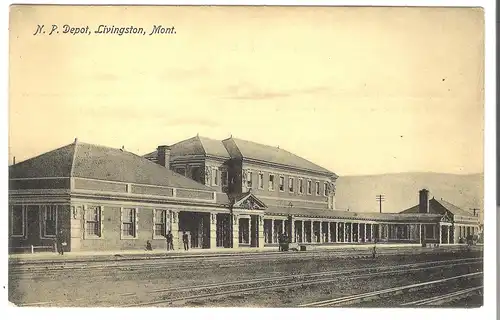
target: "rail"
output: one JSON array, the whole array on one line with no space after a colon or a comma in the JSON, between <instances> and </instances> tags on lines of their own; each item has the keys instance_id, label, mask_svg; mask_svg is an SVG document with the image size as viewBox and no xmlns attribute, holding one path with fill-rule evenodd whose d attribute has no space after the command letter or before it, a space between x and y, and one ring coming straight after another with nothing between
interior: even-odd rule
<instances>
[{"instance_id":1,"label":"rail","mask_svg":"<svg viewBox=\"0 0 500 320\"><path fill-rule=\"evenodd\" d=\"M351 303L360 302L364 300L373 298L405 291L419 290L425 288L433 286L454 280L473 277L478 276L483 274L483 272L475 272L466 274L442 279L402 286L365 293L352 295L333 299L320 301L301 305L298 307L324 307L329 306L342 305Z\"/></svg>"},{"instance_id":2,"label":"rail","mask_svg":"<svg viewBox=\"0 0 500 320\"><path fill-rule=\"evenodd\" d=\"M125 297L133 298L138 296L136 292L123 293L116 295L110 295L111 301L106 299L100 301L98 306L113 306L128 307L168 305L178 302L186 302L209 298L252 293L307 285L324 284L337 281L338 277L353 279L380 276L403 274L413 271L427 270L437 268L446 268L469 264L474 261L479 262L480 259L456 259L440 261L433 261L391 266L383 266L342 270L336 270L306 274L288 275L282 275L278 276L257 278L200 285L164 288L149 291L145 294L154 300L134 303L124 303L121 299ZM57 301L37 302L21 304L20 306L29 306L52 305L72 303L79 301L86 301L87 298L78 298L66 301ZM166 294L170 296L157 299L153 296L162 296ZM113 302L117 297L119 301Z\"/></svg>"},{"instance_id":3,"label":"rail","mask_svg":"<svg viewBox=\"0 0 500 320\"><path fill-rule=\"evenodd\" d=\"M477 287L468 288L453 292L441 295L428 298L401 304L401 306L426 306L430 305L437 304L458 298L461 298L470 294L472 294L477 291L483 289L483 286L475 286Z\"/></svg>"}]
</instances>

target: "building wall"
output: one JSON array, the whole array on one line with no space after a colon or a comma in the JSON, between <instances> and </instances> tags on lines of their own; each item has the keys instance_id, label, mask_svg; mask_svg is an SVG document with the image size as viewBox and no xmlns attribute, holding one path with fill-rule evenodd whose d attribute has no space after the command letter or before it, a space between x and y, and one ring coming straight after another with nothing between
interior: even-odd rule
<instances>
[{"instance_id":1,"label":"building wall","mask_svg":"<svg viewBox=\"0 0 500 320\"><path fill-rule=\"evenodd\" d=\"M331 181L330 177L292 170L286 170L274 168L270 166L251 164L243 162L242 167L242 175L246 172L252 172L252 193L264 201L267 199L278 200L282 200L287 203L295 201L305 207L323 208L327 208L328 204L328 196L324 196L325 188L325 183ZM274 174L274 189L269 188L270 174ZM280 177L284 177L284 189L282 192L279 187ZM293 192L289 192L289 178L293 178ZM299 191L299 179L302 179L303 190L301 194ZM311 194L308 193L307 181L311 181ZM316 194L316 182L319 182L319 195ZM243 193L247 190L246 182L242 187ZM259 185L259 174L262 174L262 184ZM246 179L242 179L244 183Z\"/></svg>"},{"instance_id":2,"label":"building wall","mask_svg":"<svg viewBox=\"0 0 500 320\"><path fill-rule=\"evenodd\" d=\"M81 212L79 221L80 225L80 246L78 250L86 251L91 250L125 250L145 248L147 240L151 242L153 249L166 249L166 239L153 236L153 208L137 206L133 206L137 211L137 232L135 238L127 238L122 236L122 229L121 208L131 208L132 206L122 205L124 206L106 205L102 206L101 216L102 220L102 224L101 237L90 236L85 229L84 208L88 208L87 205L77 205L76 210ZM99 204L90 204L89 202L88 206L99 206Z\"/></svg>"},{"instance_id":3,"label":"building wall","mask_svg":"<svg viewBox=\"0 0 500 320\"><path fill-rule=\"evenodd\" d=\"M205 157L196 156L190 157L184 156L182 157L172 157L170 163L170 169L176 172L196 181L200 183L205 183L204 175L205 161ZM199 168L199 176L193 176L194 171L192 171L197 168Z\"/></svg>"},{"instance_id":4,"label":"building wall","mask_svg":"<svg viewBox=\"0 0 500 320\"><path fill-rule=\"evenodd\" d=\"M205 159L205 170L209 171L208 179L205 182L205 184L218 192L227 192L228 185L223 186L222 176L224 171L227 171L227 165L224 163L227 162L223 160ZM214 179L216 173L216 182Z\"/></svg>"},{"instance_id":5,"label":"building wall","mask_svg":"<svg viewBox=\"0 0 500 320\"><path fill-rule=\"evenodd\" d=\"M183 200L187 199L191 199L194 201L211 201L215 202L214 192L206 190L198 190L177 188L162 186L158 186L144 185L120 182L114 182L90 179L77 178L73 178L74 182L73 185L75 190L86 192L92 191L96 191L100 194L104 193L129 197L130 196L140 197L145 196L149 197L154 196L165 198L178 198Z\"/></svg>"},{"instance_id":6,"label":"building wall","mask_svg":"<svg viewBox=\"0 0 500 320\"><path fill-rule=\"evenodd\" d=\"M70 208L69 204L56 204L32 202L28 204L9 204L9 216L8 220L9 224L9 248L16 248L25 250L29 250L32 245L36 247L42 246L53 247L55 242L55 236L45 236L43 231L44 219L43 214L44 210L44 206L48 206L55 207L57 211L55 229L56 235L61 229L63 233L63 238L69 248L71 246L70 227ZM22 208L23 234L12 235L12 229L13 220L12 216L13 212L12 209L14 206L18 208ZM52 251L52 248L35 248L36 251Z\"/></svg>"},{"instance_id":7,"label":"building wall","mask_svg":"<svg viewBox=\"0 0 500 320\"><path fill-rule=\"evenodd\" d=\"M174 171L198 182L202 183L218 192L223 192L227 191L222 184L222 176L224 171L227 171L226 160L220 160L197 156L189 157L186 156L180 159L175 157L170 163L170 168ZM193 177L192 172L192 168L199 168L202 174L198 177ZM214 180L214 172L216 175L216 180Z\"/></svg>"}]
</instances>

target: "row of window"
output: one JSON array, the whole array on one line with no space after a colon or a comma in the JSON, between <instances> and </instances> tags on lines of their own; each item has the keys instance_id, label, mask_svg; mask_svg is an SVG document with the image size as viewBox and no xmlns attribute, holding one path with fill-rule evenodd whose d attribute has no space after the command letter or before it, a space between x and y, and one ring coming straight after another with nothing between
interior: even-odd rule
<instances>
[{"instance_id":1,"label":"row of window","mask_svg":"<svg viewBox=\"0 0 500 320\"><path fill-rule=\"evenodd\" d=\"M321 184L318 180L314 182L314 187L311 179L307 179L304 187L304 178L297 178L297 185L295 185L295 177L289 177L287 188L290 193L294 193L296 188L298 193L312 195L314 190L314 194L318 196L322 195L327 197L327 183L323 182L323 190L320 189ZM212 168L210 174L205 175L205 184L211 186L218 186L220 185L224 187L228 186L229 178L227 170L219 170L219 168ZM275 174L269 173L268 176L268 191L274 191L276 182ZM248 170L246 178L246 188L253 188L253 172ZM280 174L278 187L281 192L285 192L285 176L281 175ZM258 174L258 189L264 189L264 173L260 172ZM176 172L185 175L185 168L177 168ZM220 174L220 181L219 178L219 172Z\"/></svg>"},{"instance_id":2,"label":"row of window","mask_svg":"<svg viewBox=\"0 0 500 320\"><path fill-rule=\"evenodd\" d=\"M28 215L28 209L29 211L29 216L33 216L35 214L39 213L40 229L40 233L41 237L45 238L56 237L58 223L57 214L58 216L57 208L59 207L53 205L31 206L27 207L18 205L20 206L11 206L11 235L15 237L21 237L25 236L26 226L26 219Z\"/></svg>"},{"instance_id":3,"label":"row of window","mask_svg":"<svg viewBox=\"0 0 500 320\"><path fill-rule=\"evenodd\" d=\"M297 178L297 184L295 184L295 177L288 177L288 183L287 188L290 193L294 193L296 187L298 194L302 194L306 193L309 195L313 195L313 182L310 178L306 180L305 191L304 188L304 178ZM319 181L314 181L314 193L317 197L323 194L323 196L327 196L328 190L327 192L328 187L327 183L323 182L323 191L321 194L320 185L321 185ZM269 173L268 176L268 191L275 191L275 174ZM246 179L247 187L252 189L253 185L253 172L249 171L248 170ZM258 183L257 185L259 189L264 189L264 173L260 172L258 174ZM279 191L284 192L285 190L285 176L280 175L278 185Z\"/></svg>"},{"instance_id":4,"label":"row of window","mask_svg":"<svg viewBox=\"0 0 500 320\"><path fill-rule=\"evenodd\" d=\"M26 217L37 213L33 212L27 213L31 210L35 210L39 212L40 216L40 235L43 237L55 237L58 229L58 206L53 205L31 206L19 206L11 206L11 235L15 237L21 237L25 236L26 226ZM84 216L85 230L86 236L95 237L102 237L102 207L99 206L95 207L86 207ZM137 216L137 210L134 208L123 208L121 216L121 233L122 237L136 238L138 225ZM165 237L170 229L170 216L167 209L154 210L153 221L154 222L153 233L155 237Z\"/></svg>"},{"instance_id":5,"label":"row of window","mask_svg":"<svg viewBox=\"0 0 500 320\"><path fill-rule=\"evenodd\" d=\"M133 208L123 208L121 215L121 235L125 238L136 238L138 230L138 222L137 209ZM86 225L85 232L87 236L102 237L102 207L89 207L86 211L86 218L85 223ZM170 216L168 210L162 209L157 209L153 211L153 233L154 237L165 237L170 230Z\"/></svg>"},{"instance_id":6,"label":"row of window","mask_svg":"<svg viewBox=\"0 0 500 320\"><path fill-rule=\"evenodd\" d=\"M205 184L208 185L215 186L219 186L219 171L220 171L221 179L221 184L223 187L228 186L228 172L225 170L221 170L221 172L218 168L212 168L212 171L210 177L207 174L205 180L206 178Z\"/></svg>"}]
</instances>

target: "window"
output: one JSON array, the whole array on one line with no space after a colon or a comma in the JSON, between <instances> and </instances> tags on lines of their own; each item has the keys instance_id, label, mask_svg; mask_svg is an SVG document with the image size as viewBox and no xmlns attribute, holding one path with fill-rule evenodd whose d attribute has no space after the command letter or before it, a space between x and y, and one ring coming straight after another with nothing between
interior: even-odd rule
<instances>
[{"instance_id":1,"label":"window","mask_svg":"<svg viewBox=\"0 0 500 320\"><path fill-rule=\"evenodd\" d=\"M24 236L24 229L25 223L23 206L19 205L16 205L11 207L11 235L19 237L20 236Z\"/></svg>"},{"instance_id":2,"label":"window","mask_svg":"<svg viewBox=\"0 0 500 320\"><path fill-rule=\"evenodd\" d=\"M101 223L102 219L101 214L101 207L88 207L85 214L86 234L86 235L91 236L101 237Z\"/></svg>"},{"instance_id":3,"label":"window","mask_svg":"<svg viewBox=\"0 0 500 320\"><path fill-rule=\"evenodd\" d=\"M179 168L176 168L175 171L176 172L181 175L185 176L186 172L185 168L181 168L183 167Z\"/></svg>"},{"instance_id":4,"label":"window","mask_svg":"<svg viewBox=\"0 0 500 320\"><path fill-rule=\"evenodd\" d=\"M436 238L435 231L435 226L433 225L424 225L425 229L425 238L428 239L434 239Z\"/></svg>"},{"instance_id":5,"label":"window","mask_svg":"<svg viewBox=\"0 0 500 320\"><path fill-rule=\"evenodd\" d=\"M315 192L316 196L319 196L320 194L320 184L317 180L315 183Z\"/></svg>"},{"instance_id":6,"label":"window","mask_svg":"<svg viewBox=\"0 0 500 320\"><path fill-rule=\"evenodd\" d=\"M264 188L264 184L263 177L264 177L263 173L259 173L258 176L258 183L259 189L263 189Z\"/></svg>"},{"instance_id":7,"label":"window","mask_svg":"<svg viewBox=\"0 0 500 320\"><path fill-rule=\"evenodd\" d=\"M228 186L228 172L225 170L221 172L222 187L223 186Z\"/></svg>"},{"instance_id":8,"label":"window","mask_svg":"<svg viewBox=\"0 0 500 320\"><path fill-rule=\"evenodd\" d=\"M253 172L249 171L247 173L247 187L250 188L252 187L252 173Z\"/></svg>"},{"instance_id":9,"label":"window","mask_svg":"<svg viewBox=\"0 0 500 320\"><path fill-rule=\"evenodd\" d=\"M192 168L191 169L191 178L196 181L200 183L204 183L203 182L202 168L200 167L194 167Z\"/></svg>"},{"instance_id":10,"label":"window","mask_svg":"<svg viewBox=\"0 0 500 320\"><path fill-rule=\"evenodd\" d=\"M130 208L124 208L122 212L122 236L125 237L136 237L136 209Z\"/></svg>"},{"instance_id":11,"label":"window","mask_svg":"<svg viewBox=\"0 0 500 320\"><path fill-rule=\"evenodd\" d=\"M313 181L309 180L307 182L307 194L310 194L308 195L312 194L312 182Z\"/></svg>"},{"instance_id":12,"label":"window","mask_svg":"<svg viewBox=\"0 0 500 320\"><path fill-rule=\"evenodd\" d=\"M165 237L168 231L168 211L166 210L158 209L154 211L154 237Z\"/></svg>"},{"instance_id":13,"label":"window","mask_svg":"<svg viewBox=\"0 0 500 320\"><path fill-rule=\"evenodd\" d=\"M49 205L50 206L42 206L42 218L43 216L41 227L42 227L42 231L41 235L44 237L54 237L56 236L57 228L57 206L53 206Z\"/></svg>"},{"instance_id":14,"label":"window","mask_svg":"<svg viewBox=\"0 0 500 320\"><path fill-rule=\"evenodd\" d=\"M218 177L219 170L217 168L213 168L212 171L212 185L214 186L218 186L219 182Z\"/></svg>"},{"instance_id":15,"label":"window","mask_svg":"<svg viewBox=\"0 0 500 320\"><path fill-rule=\"evenodd\" d=\"M209 173L208 168L206 168L205 173L205 185L209 186L211 181L210 180L210 171Z\"/></svg>"},{"instance_id":16,"label":"window","mask_svg":"<svg viewBox=\"0 0 500 320\"><path fill-rule=\"evenodd\" d=\"M243 244L248 244L250 243L249 238L250 231L249 228L249 219L239 219L239 242Z\"/></svg>"},{"instance_id":17,"label":"window","mask_svg":"<svg viewBox=\"0 0 500 320\"><path fill-rule=\"evenodd\" d=\"M289 181L289 185L288 183L289 188L289 192L294 192L294 178L291 178L290 176Z\"/></svg>"},{"instance_id":18,"label":"window","mask_svg":"<svg viewBox=\"0 0 500 320\"><path fill-rule=\"evenodd\" d=\"M303 182L302 178L299 178L298 181L298 193L301 194L303 193Z\"/></svg>"},{"instance_id":19,"label":"window","mask_svg":"<svg viewBox=\"0 0 500 320\"><path fill-rule=\"evenodd\" d=\"M285 181L283 176L280 176L279 179L279 189L280 191L284 191L284 181Z\"/></svg>"},{"instance_id":20,"label":"window","mask_svg":"<svg viewBox=\"0 0 500 320\"><path fill-rule=\"evenodd\" d=\"M269 174L269 176L268 187L269 191L274 191L274 181L275 177L274 174Z\"/></svg>"},{"instance_id":21,"label":"window","mask_svg":"<svg viewBox=\"0 0 500 320\"><path fill-rule=\"evenodd\" d=\"M327 183L324 183L323 195L325 196L329 195L327 194L328 190L328 186Z\"/></svg>"}]
</instances>

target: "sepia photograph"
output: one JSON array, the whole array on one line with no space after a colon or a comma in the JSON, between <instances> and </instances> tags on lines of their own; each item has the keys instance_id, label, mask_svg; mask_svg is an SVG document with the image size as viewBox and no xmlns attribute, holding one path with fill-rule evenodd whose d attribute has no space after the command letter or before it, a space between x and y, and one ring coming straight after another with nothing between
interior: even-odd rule
<instances>
[{"instance_id":1,"label":"sepia photograph","mask_svg":"<svg viewBox=\"0 0 500 320\"><path fill-rule=\"evenodd\" d=\"M11 306L31 308L161 307L166 308L408 308L474 309L484 307L485 217L488 213L485 202L485 11L482 7L206 6L47 5L17 4L9 7L8 98L8 299Z\"/></svg>"}]
</instances>

